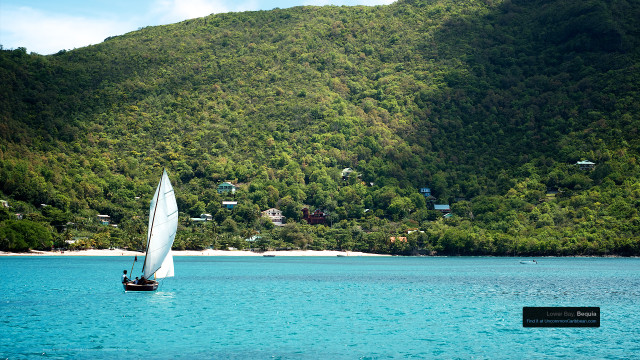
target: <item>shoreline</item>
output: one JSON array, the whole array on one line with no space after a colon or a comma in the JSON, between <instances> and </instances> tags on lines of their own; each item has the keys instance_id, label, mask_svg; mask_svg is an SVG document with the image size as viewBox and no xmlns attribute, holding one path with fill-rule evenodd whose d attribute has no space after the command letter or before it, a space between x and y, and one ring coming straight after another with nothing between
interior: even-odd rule
<instances>
[{"instance_id":1,"label":"shoreline","mask_svg":"<svg viewBox=\"0 0 640 360\"><path fill-rule=\"evenodd\" d=\"M288 250L259 252L244 250L217 250L207 249L202 251L194 250L172 250L173 256L256 256L305 257L360 257L364 256L371 257L390 257L399 255L368 253L354 251L318 250ZM60 251L45 251L33 250L23 253L16 253L0 251L0 257L49 256L144 256L144 252L119 249L88 249L90 250ZM453 258L458 257L507 257L516 259L551 258L640 258L639 256L601 255L602 256L591 255L549 256L497 256L489 255L479 256L473 255L467 256L445 255L439 255L427 256L421 255L419 256L404 256L407 257L449 257Z\"/></svg>"},{"instance_id":2,"label":"shoreline","mask_svg":"<svg viewBox=\"0 0 640 360\"><path fill-rule=\"evenodd\" d=\"M271 256L298 256L302 257L321 256L329 257L344 256L392 256L385 254L379 254L350 251L344 251L326 250L322 251L312 250L295 250L273 251L257 252L242 250L216 250L208 249L203 251L192 250L172 251L173 256L262 256L266 255ZM20 253L0 252L0 257L5 256L144 256L144 252L118 249L92 249L88 250L64 251L42 251L34 250L24 253Z\"/></svg>"}]
</instances>

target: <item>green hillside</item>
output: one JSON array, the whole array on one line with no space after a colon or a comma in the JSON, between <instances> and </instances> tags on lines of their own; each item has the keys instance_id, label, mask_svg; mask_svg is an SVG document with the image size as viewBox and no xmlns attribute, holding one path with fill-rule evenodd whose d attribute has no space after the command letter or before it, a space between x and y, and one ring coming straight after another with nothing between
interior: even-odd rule
<instances>
[{"instance_id":1,"label":"green hillside","mask_svg":"<svg viewBox=\"0 0 640 360\"><path fill-rule=\"evenodd\" d=\"M23 48L0 51L0 195L12 207L0 209L0 249L64 247L143 247L148 204L163 167L167 169L176 189L181 220L175 248L283 248L338 249L405 254L428 253L474 255L640 255L640 134L640 3L633 1L435 0L398 2L384 7L307 7L215 15L112 37L97 45L42 57ZM326 212L326 225L308 225L302 218L302 207ZM274 207L282 210L288 224L276 227L259 212ZM239 186L236 195L218 194L216 187L225 180ZM451 217L431 209L433 203L451 205ZM118 228L98 224L97 214L109 215ZM581 170L574 164L582 159L596 163L594 170ZM200 224L188 219L210 213L214 220ZM221 207L222 199L239 202L232 211ZM430 187L434 199L427 199L417 190ZM355 170L347 178L340 175L344 167ZM244 240L259 233L256 243Z\"/></svg>"}]
</instances>

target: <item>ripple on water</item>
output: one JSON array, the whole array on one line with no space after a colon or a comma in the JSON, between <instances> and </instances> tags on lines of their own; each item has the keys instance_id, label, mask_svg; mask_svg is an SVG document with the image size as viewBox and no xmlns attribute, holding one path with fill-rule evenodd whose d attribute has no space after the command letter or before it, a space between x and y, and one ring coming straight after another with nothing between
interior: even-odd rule
<instances>
[{"instance_id":1,"label":"ripple on water","mask_svg":"<svg viewBox=\"0 0 640 360\"><path fill-rule=\"evenodd\" d=\"M544 258L537 267L520 265L512 258L303 258L281 259L244 258L240 259L175 257L177 278L165 279L156 293L124 293L118 281L124 262L122 258L6 258L0 258L0 272L15 274L0 284L0 354L13 358L41 357L43 352L50 358L214 358L237 359L260 358L300 359L407 358L548 358L629 358L639 354L640 328L635 316L640 290L639 259L566 259ZM539 329L522 327L522 306L601 306L601 328L577 329ZM31 286L27 283L49 285Z\"/></svg>"}]
</instances>

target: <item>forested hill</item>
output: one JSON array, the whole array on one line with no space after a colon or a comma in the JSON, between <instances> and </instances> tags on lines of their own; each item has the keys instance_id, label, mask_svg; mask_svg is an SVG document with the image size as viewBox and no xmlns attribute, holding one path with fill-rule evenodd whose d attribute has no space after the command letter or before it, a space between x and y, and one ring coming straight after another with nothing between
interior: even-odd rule
<instances>
[{"instance_id":1,"label":"forested hill","mask_svg":"<svg viewBox=\"0 0 640 360\"><path fill-rule=\"evenodd\" d=\"M175 248L234 247L341 249L402 253L545 255L594 254L640 255L640 169L638 164L640 115L640 2L628 0L592 1L548 0L435 0L427 1L400 1L385 7L306 7L213 15L170 25L144 28L88 47L41 57L22 48L0 51L0 194L10 207L0 209L0 249L45 248L75 239L74 247L140 246L145 236L148 204L163 167L167 169L176 189L182 219ZM302 207L326 212L326 225L307 225L302 219ZM259 213L273 206L283 211L287 226L275 227ZM216 187L225 180L239 186L236 195L217 194ZM118 228L97 225L96 214L109 215ZM432 204L450 204L454 215L443 218ZM206 212L214 217L203 225L188 219ZM593 170L580 170L575 164L583 159L596 163ZM232 211L221 207L222 199L239 202ZM425 198L417 189L429 187L434 198ZM244 241L260 232L257 243ZM344 167L355 171L342 178Z\"/></svg>"}]
</instances>

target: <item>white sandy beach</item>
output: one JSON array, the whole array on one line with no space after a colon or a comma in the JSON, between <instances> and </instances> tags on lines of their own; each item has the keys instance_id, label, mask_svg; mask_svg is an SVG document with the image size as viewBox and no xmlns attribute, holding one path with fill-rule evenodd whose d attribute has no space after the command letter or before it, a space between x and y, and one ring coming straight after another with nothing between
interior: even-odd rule
<instances>
[{"instance_id":1,"label":"white sandy beach","mask_svg":"<svg viewBox=\"0 0 640 360\"><path fill-rule=\"evenodd\" d=\"M258 252L234 250L235 251L215 250L208 249L200 251L191 250L179 251L172 251L174 256L262 256L266 255L281 256L340 256L390 256L386 255L359 252L331 251L295 250L285 251L274 251ZM0 252L0 256L145 256L142 252L117 249L93 249L89 250L69 251L33 251L26 253L16 253Z\"/></svg>"}]
</instances>

